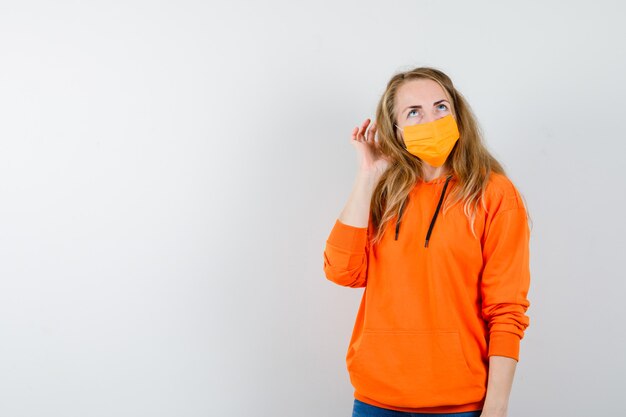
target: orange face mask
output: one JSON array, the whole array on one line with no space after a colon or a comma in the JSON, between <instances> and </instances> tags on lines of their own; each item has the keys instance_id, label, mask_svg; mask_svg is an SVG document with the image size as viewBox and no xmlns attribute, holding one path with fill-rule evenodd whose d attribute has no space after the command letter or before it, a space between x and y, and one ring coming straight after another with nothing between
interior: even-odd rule
<instances>
[{"instance_id":1,"label":"orange face mask","mask_svg":"<svg viewBox=\"0 0 626 417\"><path fill-rule=\"evenodd\" d=\"M403 140L409 152L435 167L441 166L446 160L460 136L456 122L453 116L450 114L434 121L415 125L410 125L403 128L396 126L403 131Z\"/></svg>"}]
</instances>

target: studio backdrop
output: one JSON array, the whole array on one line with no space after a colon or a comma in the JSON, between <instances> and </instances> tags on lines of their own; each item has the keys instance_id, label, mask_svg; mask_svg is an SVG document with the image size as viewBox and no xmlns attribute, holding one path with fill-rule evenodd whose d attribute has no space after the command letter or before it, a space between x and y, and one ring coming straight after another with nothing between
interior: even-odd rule
<instances>
[{"instance_id":1,"label":"studio backdrop","mask_svg":"<svg viewBox=\"0 0 626 417\"><path fill-rule=\"evenodd\" d=\"M373 113L392 74L418 66L431 66L446 72L471 105L487 143L525 199L532 222L529 325L521 346L509 407L509 417L626 415L623 393L626 370L626 318L624 258L626 226L624 108L626 75L624 4L617 1L322 1L126 1L1 1L0 12L0 417L166 416L350 416L354 394L345 365L345 356L363 288L344 288L327 280L322 269L324 243L352 188L358 164L349 134Z\"/></svg>"}]
</instances>

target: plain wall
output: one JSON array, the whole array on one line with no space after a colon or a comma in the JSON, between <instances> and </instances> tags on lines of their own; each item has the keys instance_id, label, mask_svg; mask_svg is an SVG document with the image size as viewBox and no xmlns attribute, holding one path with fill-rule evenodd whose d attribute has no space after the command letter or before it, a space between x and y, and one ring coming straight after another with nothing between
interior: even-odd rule
<instances>
[{"instance_id":1,"label":"plain wall","mask_svg":"<svg viewBox=\"0 0 626 417\"><path fill-rule=\"evenodd\" d=\"M509 417L625 415L626 319L624 258L626 197L624 192L625 6L619 1L532 1L528 2L452 1L359 1L300 2L104 1L1 1L0 9L0 416L351 416L353 393L345 366L345 355L363 289L342 288L328 281L322 271L324 242L348 197L356 170L356 154L349 142L351 130L373 114L388 79L396 72L424 64L446 71L473 108L490 148L525 198L532 220L529 326L524 337L509 406Z\"/></svg>"}]
</instances>

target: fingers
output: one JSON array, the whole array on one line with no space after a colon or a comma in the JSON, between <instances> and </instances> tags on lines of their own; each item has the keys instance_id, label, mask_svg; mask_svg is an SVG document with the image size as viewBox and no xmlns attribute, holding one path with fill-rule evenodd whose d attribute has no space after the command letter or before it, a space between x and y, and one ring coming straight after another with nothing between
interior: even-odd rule
<instances>
[{"instance_id":1,"label":"fingers","mask_svg":"<svg viewBox=\"0 0 626 417\"><path fill-rule=\"evenodd\" d=\"M369 128L366 138L367 141L371 141L373 144L375 141L375 135L377 127L376 122L373 122Z\"/></svg>"},{"instance_id":2,"label":"fingers","mask_svg":"<svg viewBox=\"0 0 626 417\"><path fill-rule=\"evenodd\" d=\"M370 119L368 117L361 126L357 135L357 140L361 141L365 141L367 140L365 134L365 132L367 128L370 123Z\"/></svg>"},{"instance_id":3,"label":"fingers","mask_svg":"<svg viewBox=\"0 0 626 417\"><path fill-rule=\"evenodd\" d=\"M365 142L369 140L373 140L372 127L366 135L366 131L371 121L368 117L360 127L355 127L352 133L352 139L355 140ZM375 128L373 128L373 129L375 133Z\"/></svg>"},{"instance_id":4,"label":"fingers","mask_svg":"<svg viewBox=\"0 0 626 417\"><path fill-rule=\"evenodd\" d=\"M354 128L352 132L351 137L352 140L356 140L357 139L357 135L359 130L358 126Z\"/></svg>"}]
</instances>

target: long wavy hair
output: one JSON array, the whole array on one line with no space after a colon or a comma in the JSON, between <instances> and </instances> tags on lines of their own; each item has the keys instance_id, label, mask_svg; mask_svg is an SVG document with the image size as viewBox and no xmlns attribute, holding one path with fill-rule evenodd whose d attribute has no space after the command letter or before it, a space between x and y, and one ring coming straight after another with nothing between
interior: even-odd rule
<instances>
[{"instance_id":1,"label":"long wavy hair","mask_svg":"<svg viewBox=\"0 0 626 417\"><path fill-rule=\"evenodd\" d=\"M504 168L490 153L484 145L481 132L475 117L467 101L455 87L449 77L440 70L430 67L419 67L394 75L389 81L386 88L379 101L376 112L378 142L382 153L388 157L391 162L376 186L371 199L371 221L373 226L371 243L375 244L381 240L388 222L394 219L401 223L401 210L416 182L423 179L423 161L407 151L401 138L394 126L396 115L396 98L398 89L407 81L426 78L437 82L443 89L451 105L451 110L456 119L460 136L443 166L444 172L449 171L454 175L457 183L450 183L451 188L442 207L442 216L457 202L462 201L464 213L467 217L473 236L477 239L474 227L474 223L479 203L485 208L483 197L491 172L506 174Z\"/></svg>"}]
</instances>

